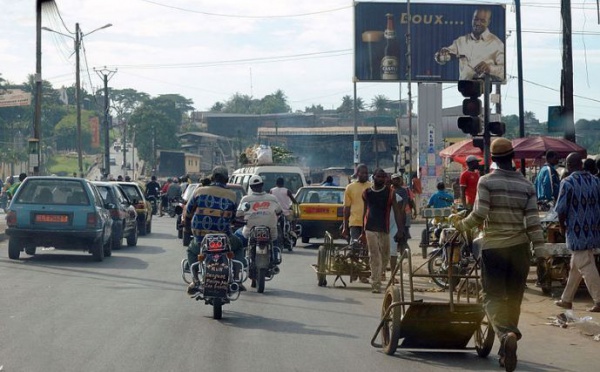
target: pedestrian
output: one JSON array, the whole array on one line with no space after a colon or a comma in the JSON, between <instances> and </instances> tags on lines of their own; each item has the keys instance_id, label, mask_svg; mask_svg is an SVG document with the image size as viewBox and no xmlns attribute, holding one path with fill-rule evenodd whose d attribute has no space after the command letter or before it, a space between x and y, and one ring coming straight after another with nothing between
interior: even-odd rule
<instances>
[{"instance_id":1,"label":"pedestrian","mask_svg":"<svg viewBox=\"0 0 600 372\"><path fill-rule=\"evenodd\" d=\"M570 269L568 279L560 300L555 302L557 306L568 309L572 309L572 301L583 277L595 305L587 311L594 312L600 312L600 277L595 262L594 249L600 247L600 180L589 172L582 169L582 156L574 152L569 155L566 160L567 169L570 175L561 182L559 194L555 208L559 218L559 227L561 232L566 238L566 244L571 253Z\"/></svg>"},{"instance_id":2,"label":"pedestrian","mask_svg":"<svg viewBox=\"0 0 600 372\"><path fill-rule=\"evenodd\" d=\"M598 171L598 169L594 160L588 158L583 161L583 170L588 172L592 175L597 175Z\"/></svg>"},{"instance_id":3,"label":"pedestrian","mask_svg":"<svg viewBox=\"0 0 600 372\"><path fill-rule=\"evenodd\" d=\"M529 271L531 251L530 243L537 247L545 243L538 214L536 193L533 184L520 173L512 169L512 161L514 153L511 141L504 138L497 138L492 143L490 148L492 159L499 165L497 170L480 178L477 187L476 198L472 212L462 221L455 222L456 229L465 232L483 224L483 234L481 251L483 306L493 328L501 343L499 353L499 364L507 371L514 371L517 363L517 341L523 337L518 327L521 305Z\"/></svg>"},{"instance_id":4,"label":"pedestrian","mask_svg":"<svg viewBox=\"0 0 600 372\"><path fill-rule=\"evenodd\" d=\"M461 200L463 207L469 211L473 209L473 204L474 204L477 192L477 185L480 177L479 170L478 171L480 159L473 155L469 155L466 159L467 169L461 173L460 178Z\"/></svg>"},{"instance_id":5,"label":"pedestrian","mask_svg":"<svg viewBox=\"0 0 600 372\"><path fill-rule=\"evenodd\" d=\"M394 210L395 223L397 228L394 241L398 242L404 235L404 215L400 209L396 199L396 195L392 189L385 184L386 176L386 172L382 169L378 167L373 174L373 184L363 192L362 196L364 205L363 212L363 231L360 238L362 241L366 240L369 253L369 260L371 272L372 288L372 293L381 293L381 283L385 278L385 272L390 256L390 242L389 238L390 224L390 210Z\"/></svg>"},{"instance_id":6,"label":"pedestrian","mask_svg":"<svg viewBox=\"0 0 600 372\"><path fill-rule=\"evenodd\" d=\"M396 241L395 236L398 229L395 223L390 223L390 231L389 235L390 243L390 268L392 273L395 271L397 263L397 258L399 249L402 252L409 247L407 242L410 237L409 229L410 231L412 204L414 207L414 202L410 197L410 191L403 183L403 177L399 172L391 175L391 185L392 189L396 195L396 200L400 208L400 213L404 215L404 235ZM390 221L395 221L395 214L393 208L390 211Z\"/></svg>"},{"instance_id":7,"label":"pedestrian","mask_svg":"<svg viewBox=\"0 0 600 372\"><path fill-rule=\"evenodd\" d=\"M363 223L363 217L364 203L362 197L363 192L373 185L368 180L368 167L364 164L359 164L356 169L357 180L346 186L344 194L344 215L342 233L342 237L346 238L349 236L351 240L358 239L362 233Z\"/></svg>"},{"instance_id":8,"label":"pedestrian","mask_svg":"<svg viewBox=\"0 0 600 372\"><path fill-rule=\"evenodd\" d=\"M320 185L325 186L337 186L336 182L335 184L332 176L327 176L325 181Z\"/></svg>"},{"instance_id":9,"label":"pedestrian","mask_svg":"<svg viewBox=\"0 0 600 372\"><path fill-rule=\"evenodd\" d=\"M550 150L546 152L546 164L542 166L536 178L535 183L538 201L556 202L558 196L560 183L560 176L555 168L559 160L559 155L554 151Z\"/></svg>"},{"instance_id":10,"label":"pedestrian","mask_svg":"<svg viewBox=\"0 0 600 372\"><path fill-rule=\"evenodd\" d=\"M421 205L422 183L420 177L422 174L422 168L419 168L419 173L415 172L413 173L411 181L411 186L410 188L413 194L414 206L415 211L415 215L420 212Z\"/></svg>"}]
</instances>

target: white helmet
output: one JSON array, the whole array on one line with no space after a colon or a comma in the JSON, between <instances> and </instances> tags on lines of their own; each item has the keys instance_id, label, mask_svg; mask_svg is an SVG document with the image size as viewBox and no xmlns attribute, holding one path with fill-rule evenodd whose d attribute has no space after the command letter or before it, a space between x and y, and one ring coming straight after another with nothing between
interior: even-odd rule
<instances>
[{"instance_id":1,"label":"white helmet","mask_svg":"<svg viewBox=\"0 0 600 372\"><path fill-rule=\"evenodd\" d=\"M249 186L252 186L259 185L263 184L263 179L258 175L253 175L249 180Z\"/></svg>"}]
</instances>

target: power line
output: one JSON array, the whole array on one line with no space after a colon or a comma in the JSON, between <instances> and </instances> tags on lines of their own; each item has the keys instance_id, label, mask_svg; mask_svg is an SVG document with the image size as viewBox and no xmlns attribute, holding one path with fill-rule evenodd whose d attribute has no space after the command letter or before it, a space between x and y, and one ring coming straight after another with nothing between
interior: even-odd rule
<instances>
[{"instance_id":1,"label":"power line","mask_svg":"<svg viewBox=\"0 0 600 372\"><path fill-rule=\"evenodd\" d=\"M161 3L155 1L147 0L139 0L141 1L159 6L177 10L186 12L218 17L233 18L258 19L265 19L288 18L303 17L308 16L327 13L334 12L350 8L352 7L352 5L331 9L319 11L304 13L284 15L271 15L265 16L257 15L259 16L247 15L238 15L215 13L184 8L174 6Z\"/></svg>"}]
</instances>

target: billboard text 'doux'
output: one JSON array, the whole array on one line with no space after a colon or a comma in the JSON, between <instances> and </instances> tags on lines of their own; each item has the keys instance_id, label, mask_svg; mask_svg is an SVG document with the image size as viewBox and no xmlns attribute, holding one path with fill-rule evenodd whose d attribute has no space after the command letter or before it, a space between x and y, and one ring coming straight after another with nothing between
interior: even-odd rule
<instances>
[{"instance_id":1,"label":"billboard text 'doux'","mask_svg":"<svg viewBox=\"0 0 600 372\"><path fill-rule=\"evenodd\" d=\"M355 81L407 81L407 30L410 23L411 60L412 80L419 82L454 82L460 80L483 78L488 74L493 81L505 82L505 59L506 11L504 5L484 4L446 4L412 3L409 16L406 3L380 3L356 2L355 7Z\"/></svg>"}]
</instances>

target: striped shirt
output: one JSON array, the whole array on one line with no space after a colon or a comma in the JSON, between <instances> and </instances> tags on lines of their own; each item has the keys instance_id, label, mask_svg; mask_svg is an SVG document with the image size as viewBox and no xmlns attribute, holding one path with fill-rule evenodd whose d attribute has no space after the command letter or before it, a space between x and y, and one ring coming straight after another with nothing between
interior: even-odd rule
<instances>
[{"instance_id":1,"label":"striped shirt","mask_svg":"<svg viewBox=\"0 0 600 372\"><path fill-rule=\"evenodd\" d=\"M477 195L472 213L466 218L460 222L462 229L470 229L483 224L483 249L508 248L514 246L531 242L536 246L545 243L540 223L537 207L537 199L535 189L532 183L516 171L498 169L493 172L481 177L478 184Z\"/></svg>"},{"instance_id":2,"label":"striped shirt","mask_svg":"<svg viewBox=\"0 0 600 372\"><path fill-rule=\"evenodd\" d=\"M576 171L566 178L560 184L559 196L554 210L559 214L565 216L566 230L566 242L567 248L574 251L600 248L600 180L596 177L587 172Z\"/></svg>"}]
</instances>

